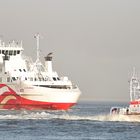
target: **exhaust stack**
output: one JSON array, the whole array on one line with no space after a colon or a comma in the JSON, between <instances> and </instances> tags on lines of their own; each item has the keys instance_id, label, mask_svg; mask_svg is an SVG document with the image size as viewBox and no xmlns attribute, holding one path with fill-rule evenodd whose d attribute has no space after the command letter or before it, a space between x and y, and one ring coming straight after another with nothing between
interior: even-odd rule
<instances>
[{"instance_id":1,"label":"exhaust stack","mask_svg":"<svg viewBox=\"0 0 140 140\"><path fill-rule=\"evenodd\" d=\"M53 70L52 69L52 54L54 53L49 53L45 58L45 68L47 69L48 73L50 73L51 74Z\"/></svg>"}]
</instances>

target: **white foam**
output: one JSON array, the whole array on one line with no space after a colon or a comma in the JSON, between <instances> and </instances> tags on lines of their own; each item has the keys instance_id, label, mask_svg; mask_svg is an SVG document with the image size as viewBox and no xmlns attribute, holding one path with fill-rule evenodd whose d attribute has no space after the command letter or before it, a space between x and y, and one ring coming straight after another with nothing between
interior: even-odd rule
<instances>
[{"instance_id":1,"label":"white foam","mask_svg":"<svg viewBox=\"0 0 140 140\"><path fill-rule=\"evenodd\" d=\"M122 122L120 121L133 122L140 122L140 116L124 115L109 115L111 114L104 115L88 116L69 115L69 114L65 112L62 112L58 114L54 113L56 112L51 113L47 112L30 112L22 111L22 112L15 114L10 114L2 115L1 113L0 118L1 119L21 119L25 120L32 119L48 119L46 120L55 119L72 120L78 120L85 121L83 120L96 121L117 121Z\"/></svg>"},{"instance_id":2,"label":"white foam","mask_svg":"<svg viewBox=\"0 0 140 140\"><path fill-rule=\"evenodd\" d=\"M140 116L134 116L120 115L113 115L107 114L109 115L104 115L90 116L77 116L71 115L73 116L67 115L63 115L58 117L59 119L74 120L82 120L97 121L114 121L125 122L123 121L128 122L140 122Z\"/></svg>"}]
</instances>

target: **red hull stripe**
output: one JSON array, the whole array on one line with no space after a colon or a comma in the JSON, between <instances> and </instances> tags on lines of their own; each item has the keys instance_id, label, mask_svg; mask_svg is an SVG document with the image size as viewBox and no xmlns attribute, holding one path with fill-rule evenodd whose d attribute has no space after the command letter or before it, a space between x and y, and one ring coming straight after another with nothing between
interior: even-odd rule
<instances>
[{"instance_id":1,"label":"red hull stripe","mask_svg":"<svg viewBox=\"0 0 140 140\"><path fill-rule=\"evenodd\" d=\"M0 84L0 88L7 87L8 89L8 90L1 94L0 97L0 109L20 109L37 110L43 109L58 110L66 110L70 108L71 107L77 103L61 103L47 102L35 101L27 99L16 94L16 92L6 85L4 84Z\"/></svg>"},{"instance_id":2,"label":"red hull stripe","mask_svg":"<svg viewBox=\"0 0 140 140\"><path fill-rule=\"evenodd\" d=\"M140 101L133 101L129 103L132 105L136 105L140 104Z\"/></svg>"}]
</instances>

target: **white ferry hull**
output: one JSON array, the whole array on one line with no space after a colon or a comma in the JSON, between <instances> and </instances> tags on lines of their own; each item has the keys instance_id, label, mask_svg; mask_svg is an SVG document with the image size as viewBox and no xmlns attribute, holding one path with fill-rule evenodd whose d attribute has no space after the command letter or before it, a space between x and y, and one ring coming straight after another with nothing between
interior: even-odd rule
<instances>
[{"instance_id":1,"label":"white ferry hull","mask_svg":"<svg viewBox=\"0 0 140 140\"><path fill-rule=\"evenodd\" d=\"M18 43L14 41L10 42L7 44L0 40L0 109L31 109L29 110L37 109L41 110L42 109L65 110L69 109L72 106L76 104L78 99L80 95L80 91L77 86L71 82L67 76L60 77L57 73L57 72L53 70L52 64L53 54L52 52L48 53L44 58L45 59L44 64L40 61L40 55L39 42L40 36L41 35L37 34L34 37L36 38L37 44L37 58L35 62L33 62L31 58L23 55L24 50L22 46L22 42Z\"/></svg>"},{"instance_id":2,"label":"white ferry hull","mask_svg":"<svg viewBox=\"0 0 140 140\"><path fill-rule=\"evenodd\" d=\"M66 110L68 109L77 103L77 101L80 95L81 94L79 89L78 88L74 89L54 89L43 87L37 87L33 86L31 87L27 87L23 89L20 89L20 91L16 91L16 88L12 85L13 86L8 86L4 84L0 84L0 109L24 109L33 110L42 109L61 110Z\"/></svg>"}]
</instances>

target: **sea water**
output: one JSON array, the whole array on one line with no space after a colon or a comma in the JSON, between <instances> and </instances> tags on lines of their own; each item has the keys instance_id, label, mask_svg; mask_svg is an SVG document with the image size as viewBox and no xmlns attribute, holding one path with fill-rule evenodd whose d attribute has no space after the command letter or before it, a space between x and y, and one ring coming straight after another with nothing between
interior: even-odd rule
<instances>
[{"instance_id":1,"label":"sea water","mask_svg":"<svg viewBox=\"0 0 140 140\"><path fill-rule=\"evenodd\" d=\"M5 140L123 140L140 139L140 116L110 115L109 113L111 106L126 106L126 103L117 103L87 102L80 102L78 105L67 111L24 111L26 110L18 111L0 111L0 139Z\"/></svg>"}]
</instances>

